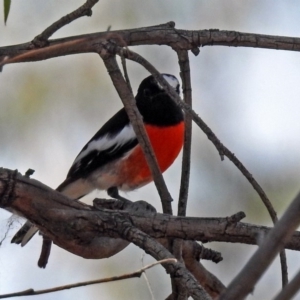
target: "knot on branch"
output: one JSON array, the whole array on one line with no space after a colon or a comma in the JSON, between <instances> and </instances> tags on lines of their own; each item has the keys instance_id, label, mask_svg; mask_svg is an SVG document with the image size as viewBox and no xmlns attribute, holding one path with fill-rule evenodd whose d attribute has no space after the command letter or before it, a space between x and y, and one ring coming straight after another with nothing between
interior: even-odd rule
<instances>
[{"instance_id":1,"label":"knot on branch","mask_svg":"<svg viewBox=\"0 0 300 300\"><path fill-rule=\"evenodd\" d=\"M244 218L246 217L246 214L245 213L241 211L242 212L239 212L229 217L227 217L227 221L229 225L238 223L239 222Z\"/></svg>"},{"instance_id":2,"label":"knot on branch","mask_svg":"<svg viewBox=\"0 0 300 300\"><path fill-rule=\"evenodd\" d=\"M2 189L3 191L1 195L0 196L0 207L4 208L10 206L10 202L13 201L14 197L15 180L18 173L18 169L12 172L6 169L2 168L0 168L1 173L0 180L0 185L2 185Z\"/></svg>"},{"instance_id":3,"label":"knot on branch","mask_svg":"<svg viewBox=\"0 0 300 300\"><path fill-rule=\"evenodd\" d=\"M85 9L82 14L83 15L87 15L85 16L91 17L92 15L92 9L90 8Z\"/></svg>"},{"instance_id":4,"label":"knot on branch","mask_svg":"<svg viewBox=\"0 0 300 300\"><path fill-rule=\"evenodd\" d=\"M106 36L106 40L100 42L97 51L103 60L110 58L110 57L118 54L120 56L124 58L129 58L130 54L130 52L127 46L126 42L120 34L114 33L110 33Z\"/></svg>"},{"instance_id":5,"label":"knot on branch","mask_svg":"<svg viewBox=\"0 0 300 300\"><path fill-rule=\"evenodd\" d=\"M208 248L202 247L202 250L199 256L198 260L203 259L207 260L211 260L212 262L217 263L221 262L223 259L222 254L219 252Z\"/></svg>"},{"instance_id":6,"label":"knot on branch","mask_svg":"<svg viewBox=\"0 0 300 300\"><path fill-rule=\"evenodd\" d=\"M45 38L43 34L41 34L37 36L30 42L29 49L43 48L47 46L49 46L49 42L47 38Z\"/></svg>"}]
</instances>

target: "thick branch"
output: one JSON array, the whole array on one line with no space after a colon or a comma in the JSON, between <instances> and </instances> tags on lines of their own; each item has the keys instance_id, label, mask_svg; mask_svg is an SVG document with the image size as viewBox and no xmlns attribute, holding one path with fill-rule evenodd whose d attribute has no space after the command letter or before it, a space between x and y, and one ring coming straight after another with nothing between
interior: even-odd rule
<instances>
[{"instance_id":1,"label":"thick branch","mask_svg":"<svg viewBox=\"0 0 300 300\"><path fill-rule=\"evenodd\" d=\"M68 202L73 203L74 201L69 199L50 189L27 178L25 178L14 172L9 172L5 171L1 173L0 180L0 200L4 200L0 205L10 209L23 215L35 224L49 237L58 245L76 254L79 254L80 247L90 248L94 251L101 251L101 244L97 243L102 237L115 238L119 238L131 242L140 247L156 259L159 260L173 257L169 251L153 238L133 225L129 212L117 212L106 210L97 211L95 209L77 202L75 206L68 206ZM177 262L163 264L167 271L173 277L178 278L179 281L188 288L190 295L195 299L202 299L207 300L211 298L208 295L201 287L193 276L187 271L182 263ZM82 205L82 210L77 209Z\"/></svg>"},{"instance_id":2,"label":"thick branch","mask_svg":"<svg viewBox=\"0 0 300 300\"><path fill-rule=\"evenodd\" d=\"M80 202L73 201L35 180L30 179L6 169L0 169L0 206L22 215L34 223L57 244L61 247L79 256L90 258L100 258L98 239L104 236L116 238L120 238L120 234L115 229L116 223L128 222L151 236L155 238L179 238L189 240L198 240L203 242L214 241L220 241L236 243L257 244L261 241L261 236L266 236L272 228L241 223L233 218L199 218L170 216L156 213L133 213L126 211L98 210ZM286 248L300 251L300 233L296 232L286 244ZM87 247L91 251L85 252Z\"/></svg>"}]
</instances>

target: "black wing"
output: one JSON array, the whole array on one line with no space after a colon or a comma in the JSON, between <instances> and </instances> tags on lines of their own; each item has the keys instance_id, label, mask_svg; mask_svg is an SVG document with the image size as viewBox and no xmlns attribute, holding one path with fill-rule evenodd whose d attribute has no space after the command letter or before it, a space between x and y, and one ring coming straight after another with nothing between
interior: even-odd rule
<instances>
[{"instance_id":1,"label":"black wing","mask_svg":"<svg viewBox=\"0 0 300 300\"><path fill-rule=\"evenodd\" d=\"M120 158L137 145L138 143L136 136L133 130L126 112L124 108L118 112L109 120L103 126L83 148L76 158L68 173L67 178L73 181L79 178L86 178L95 170L115 160Z\"/></svg>"}]
</instances>

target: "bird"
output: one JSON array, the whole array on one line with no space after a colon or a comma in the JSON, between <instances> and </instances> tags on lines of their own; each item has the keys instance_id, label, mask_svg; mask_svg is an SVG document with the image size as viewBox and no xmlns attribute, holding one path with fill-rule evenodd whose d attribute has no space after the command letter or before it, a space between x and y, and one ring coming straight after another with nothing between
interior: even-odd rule
<instances>
[{"instance_id":1,"label":"bird","mask_svg":"<svg viewBox=\"0 0 300 300\"><path fill-rule=\"evenodd\" d=\"M106 122L81 150L75 159L64 181L55 189L71 199L78 200L96 189L101 190L106 190L109 196L122 200L123 199L117 191L132 191L150 183L153 179L149 168L125 109L122 108ZM144 125L158 162L161 172L167 170L172 164L180 152L184 142L184 115L182 110L171 98L151 74L140 83L135 99L137 107L142 116ZM28 220L20 230L16 233L11 242L24 246L39 229ZM172 74L162 74L163 77L174 90L179 94L180 86L178 79Z\"/></svg>"}]
</instances>

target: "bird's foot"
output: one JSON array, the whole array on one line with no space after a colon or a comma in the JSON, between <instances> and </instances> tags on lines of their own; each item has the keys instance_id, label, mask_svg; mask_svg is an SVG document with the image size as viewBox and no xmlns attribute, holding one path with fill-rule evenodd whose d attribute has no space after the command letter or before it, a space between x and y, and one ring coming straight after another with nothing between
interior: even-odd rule
<instances>
[{"instance_id":1,"label":"bird's foot","mask_svg":"<svg viewBox=\"0 0 300 300\"><path fill-rule=\"evenodd\" d=\"M107 194L111 197L118 200L125 202L130 202L131 204L131 201L130 200L123 197L119 195L119 192L117 187L111 187L107 189Z\"/></svg>"}]
</instances>

